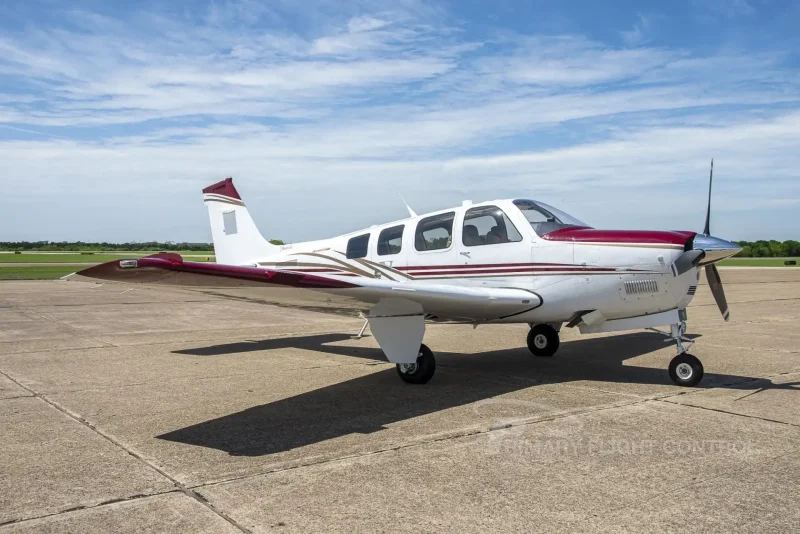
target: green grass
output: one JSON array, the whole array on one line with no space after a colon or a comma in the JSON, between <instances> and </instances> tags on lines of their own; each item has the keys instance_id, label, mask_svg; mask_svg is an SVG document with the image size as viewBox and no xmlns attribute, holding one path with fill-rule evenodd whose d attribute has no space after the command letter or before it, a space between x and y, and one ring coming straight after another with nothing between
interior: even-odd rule
<instances>
[{"instance_id":1,"label":"green grass","mask_svg":"<svg viewBox=\"0 0 800 534\"><path fill-rule=\"evenodd\" d=\"M80 270L80 266L54 266L42 265L44 266L24 267L0 267L0 280L54 280Z\"/></svg>"},{"instance_id":2,"label":"green grass","mask_svg":"<svg viewBox=\"0 0 800 534\"><path fill-rule=\"evenodd\" d=\"M761 267L795 267L800 266L800 258L730 258L719 263L719 266L738 266ZM797 261L798 265L794 266L787 266L783 263L787 260L792 260Z\"/></svg>"},{"instance_id":3,"label":"green grass","mask_svg":"<svg viewBox=\"0 0 800 534\"><path fill-rule=\"evenodd\" d=\"M146 256L152 253L147 252L136 252L112 254L105 253L85 254L76 253L50 254L29 252L18 254L0 254L0 264L5 263L40 263L44 264L49 263L100 263L117 259L129 257L136 258ZM213 261L214 257L212 253L207 253L197 252L196 254L203 256L188 258L192 261ZM207 256L210 260L206 260Z\"/></svg>"}]
</instances>

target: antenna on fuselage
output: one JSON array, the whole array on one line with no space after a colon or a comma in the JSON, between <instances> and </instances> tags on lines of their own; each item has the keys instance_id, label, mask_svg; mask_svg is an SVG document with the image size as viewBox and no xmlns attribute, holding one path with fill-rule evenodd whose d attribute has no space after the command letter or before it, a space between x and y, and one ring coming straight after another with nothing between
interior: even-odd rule
<instances>
[{"instance_id":1,"label":"antenna on fuselage","mask_svg":"<svg viewBox=\"0 0 800 534\"><path fill-rule=\"evenodd\" d=\"M399 195L400 197L405 206L409 213L410 217L416 217L417 213L411 208L405 200L401 193Z\"/></svg>"}]
</instances>

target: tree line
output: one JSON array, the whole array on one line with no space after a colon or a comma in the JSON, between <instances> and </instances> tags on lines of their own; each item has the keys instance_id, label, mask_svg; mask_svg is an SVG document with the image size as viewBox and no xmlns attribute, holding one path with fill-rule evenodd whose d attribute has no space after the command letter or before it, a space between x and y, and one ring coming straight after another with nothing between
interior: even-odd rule
<instances>
[{"instance_id":1,"label":"tree line","mask_svg":"<svg viewBox=\"0 0 800 534\"><path fill-rule=\"evenodd\" d=\"M54 252L90 252L113 251L203 251L214 252L213 244L209 243L181 242L160 242L154 241L118 243L101 242L65 241L58 242L44 241L19 241L15 242L0 242L0 251L31 251ZM272 244L280 245L285 244L280 240L270 240Z\"/></svg>"},{"instance_id":2,"label":"tree line","mask_svg":"<svg viewBox=\"0 0 800 534\"><path fill-rule=\"evenodd\" d=\"M800 242L793 240L781 242L774 240L760 240L755 242L741 241L736 241L737 244L742 247L742 251L736 257L800 257Z\"/></svg>"}]
</instances>

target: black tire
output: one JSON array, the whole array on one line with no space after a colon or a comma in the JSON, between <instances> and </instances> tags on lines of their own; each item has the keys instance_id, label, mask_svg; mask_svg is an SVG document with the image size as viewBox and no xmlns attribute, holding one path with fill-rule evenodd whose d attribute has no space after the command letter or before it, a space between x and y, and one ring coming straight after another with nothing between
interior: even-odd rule
<instances>
[{"instance_id":1,"label":"black tire","mask_svg":"<svg viewBox=\"0 0 800 534\"><path fill-rule=\"evenodd\" d=\"M404 364L396 364L396 370L401 379L407 383L414 384L425 384L432 378L435 372L436 366L434 354L425 344L421 344L415 366L410 369Z\"/></svg>"},{"instance_id":2,"label":"black tire","mask_svg":"<svg viewBox=\"0 0 800 534\"><path fill-rule=\"evenodd\" d=\"M686 387L694 387L702 380L704 373L703 366L699 359L692 355L687 353L683 353L673 358L669 365L669 375L671 379L676 385Z\"/></svg>"},{"instance_id":3,"label":"black tire","mask_svg":"<svg viewBox=\"0 0 800 534\"><path fill-rule=\"evenodd\" d=\"M539 324L532 327L529 332L527 338L527 345L530 351L534 356L541 357L550 357L554 355L558 349L560 344L559 335L557 331L551 326L546 324Z\"/></svg>"}]
</instances>

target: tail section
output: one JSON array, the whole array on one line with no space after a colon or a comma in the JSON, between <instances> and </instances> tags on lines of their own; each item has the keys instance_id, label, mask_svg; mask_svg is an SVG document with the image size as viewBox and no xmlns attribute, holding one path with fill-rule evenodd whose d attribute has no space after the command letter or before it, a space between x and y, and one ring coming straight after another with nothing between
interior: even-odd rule
<instances>
[{"instance_id":1,"label":"tail section","mask_svg":"<svg viewBox=\"0 0 800 534\"><path fill-rule=\"evenodd\" d=\"M275 254L279 251L279 247L271 244L261 235L233 184L232 177L226 179L203 189L204 201L208 208L213 241L217 263L232 265L241 265L252 264L257 260Z\"/></svg>"}]
</instances>

